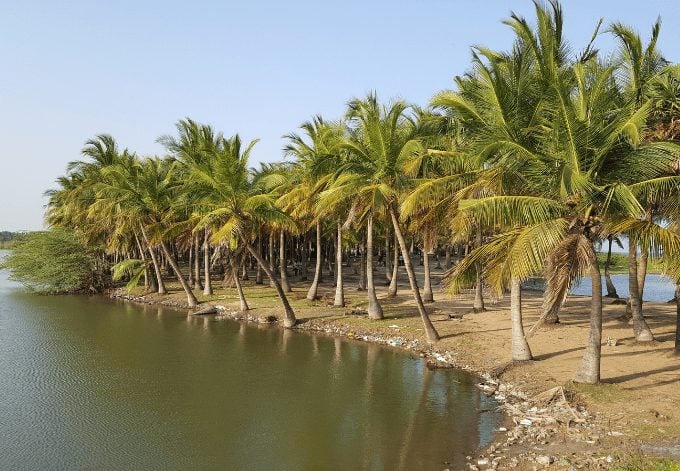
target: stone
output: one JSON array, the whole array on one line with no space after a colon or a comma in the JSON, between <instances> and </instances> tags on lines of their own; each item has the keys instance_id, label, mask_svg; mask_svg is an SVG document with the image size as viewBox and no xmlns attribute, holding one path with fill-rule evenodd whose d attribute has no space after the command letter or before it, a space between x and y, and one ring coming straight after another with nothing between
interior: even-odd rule
<instances>
[{"instance_id":1,"label":"stone","mask_svg":"<svg viewBox=\"0 0 680 471\"><path fill-rule=\"evenodd\" d=\"M535 461L539 464L546 466L547 466L553 463L553 458L549 456L544 455L540 455L535 458Z\"/></svg>"}]
</instances>

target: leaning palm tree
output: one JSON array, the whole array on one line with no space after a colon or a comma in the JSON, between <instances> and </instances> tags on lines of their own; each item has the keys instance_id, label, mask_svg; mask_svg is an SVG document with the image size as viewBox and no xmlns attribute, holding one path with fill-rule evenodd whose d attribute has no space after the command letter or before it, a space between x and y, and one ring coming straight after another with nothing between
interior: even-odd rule
<instances>
[{"instance_id":1,"label":"leaning palm tree","mask_svg":"<svg viewBox=\"0 0 680 471\"><path fill-rule=\"evenodd\" d=\"M547 306L557 306L563 302L574 280L589 273L593 286L589 337L581 366L575 377L579 382L594 383L599 381L602 326L602 297L600 271L594 246L605 234L633 229L632 221L638 222L642 207L635 195L633 184L659 189L664 185L652 179L659 167L667 167L677 149L672 144L640 143L649 107L624 99L614 79L614 67L597 62L591 45L576 62L566 61L566 49L561 37L562 15L558 3L552 2L549 7L536 6L538 27L535 31L524 18L514 15L508 22L517 36L517 48L526 52L527 66L535 70L535 74L526 74L522 93L494 94L499 98L512 101L516 97L540 102L528 121L518 127L490 126L484 128L492 134L503 131L492 140L476 139L493 158L489 164L496 168L501 181L504 176L521 177L522 192L506 192L461 200L458 207L484 227L511 228L497 237L503 237L511 231L527 230L532 236L525 248L535 260L544 261L549 268L545 298ZM451 102L461 117L472 123L495 120L475 98L489 96L482 90L506 74L501 67L509 61L503 55L483 50L490 67L477 67L478 80L464 84L478 93L451 94ZM510 268L511 277L520 277L536 269L529 262ZM495 121L507 124L508 113L496 113ZM654 234L668 243L672 239L667 232L658 231ZM613 231L610 227L616 223L619 227ZM619 223L623 218L629 226Z\"/></svg>"},{"instance_id":2,"label":"leaning palm tree","mask_svg":"<svg viewBox=\"0 0 680 471\"><path fill-rule=\"evenodd\" d=\"M412 182L404 168L422 149L422 145L416 138L414 121L408 114L408 105L400 100L388 106L381 104L375 94L369 94L364 100L354 99L348 105L347 118L348 136L343 145L347 152L347 159L338 170L336 178L325 196L340 201L352 200L350 215L361 221L366 220L368 245L372 246L374 217L381 212L388 215L398 240L414 299L423 323L427 339L431 342L437 341L439 336L424 306L399 217L399 207L401 194ZM382 318L382 312L374 288L372 251L367 251L367 272L369 276L369 317Z\"/></svg>"},{"instance_id":3,"label":"leaning palm tree","mask_svg":"<svg viewBox=\"0 0 680 471\"><path fill-rule=\"evenodd\" d=\"M189 172L191 167L197 165L209 165L223 142L223 137L221 133L217 132L210 126L186 118L176 123L177 137L169 135L162 136L157 141L166 147L171 156L180 163L178 170L181 180ZM205 296L213 293L210 275L210 267L211 253L209 237L209 230L194 231L190 236L193 242L194 276L195 288L202 289ZM185 227L190 227L193 221L200 216L202 210L200 206L201 202L190 186L185 184L181 193L184 202L184 206L189 213L185 219ZM201 246L203 250L203 259L204 285L201 284L200 266Z\"/></svg>"},{"instance_id":4,"label":"leaning palm tree","mask_svg":"<svg viewBox=\"0 0 680 471\"><path fill-rule=\"evenodd\" d=\"M315 116L312 121L303 123L300 127L303 131L303 136L294 133L284 136L289 142L284 149L285 154L295 157L295 170L298 174L297 185L291 188L281 200L282 207L292 215L296 220L305 221L308 228L315 227L316 245L316 261L313 281L307 293L307 299L314 300L318 297L318 287L321 281L322 271L322 220L324 215L316 212L315 204L319 195L326 187L333 170L333 165L338 161L337 150L337 145L342 134L341 126L331 123L327 123L319 116Z\"/></svg>"},{"instance_id":5,"label":"leaning palm tree","mask_svg":"<svg viewBox=\"0 0 680 471\"><path fill-rule=\"evenodd\" d=\"M294 326L296 322L295 314L280 283L260 253L252 245L260 227L265 224L293 227L294 223L291 218L277 207L275 194L263 191L262 187L256 184L248 167L248 162L251 151L257 141L251 141L244 149L238 134L228 139L223 139L219 149L209 163L197 164L191 167L188 176L197 194L201 195L204 212L196 224L197 228L210 227L212 243L227 244L234 250L240 247L250 253L270 279L284 307L284 327L289 328Z\"/></svg>"},{"instance_id":6,"label":"leaning palm tree","mask_svg":"<svg viewBox=\"0 0 680 471\"><path fill-rule=\"evenodd\" d=\"M128 217L138 223L145 242L148 246L158 245L181 285L187 296L187 302L190 307L195 307L198 302L167 243L168 231L177 224L177 214L175 204L180 186L177 176L177 163L167 159L152 158L123 164L118 164L106 168L103 172L105 178L97 187L97 203L90 208L94 212L116 208ZM154 266L158 266L158 261L154 259Z\"/></svg>"}]
</instances>

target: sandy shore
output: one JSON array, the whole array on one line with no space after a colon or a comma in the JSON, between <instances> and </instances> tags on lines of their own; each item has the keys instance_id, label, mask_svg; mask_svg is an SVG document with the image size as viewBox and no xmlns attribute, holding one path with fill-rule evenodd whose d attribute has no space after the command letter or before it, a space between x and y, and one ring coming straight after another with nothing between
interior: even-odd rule
<instances>
[{"instance_id":1,"label":"sandy shore","mask_svg":"<svg viewBox=\"0 0 680 471\"><path fill-rule=\"evenodd\" d=\"M487 303L487 312L471 313L472 298L465 295L450 297L437 289L434 303L427 307L443 340L432 346L427 345L405 278L397 298L387 298L383 285L378 291L387 319L373 322L354 312L366 306L365 292L358 291L351 277L345 284L347 307L331 308L334 287L324 283L320 289L321 299L312 303L305 299L308 283L294 283L290 298L299 320L297 328L390 345L419 354L436 366L453 366L475 372L482 378L479 388L499 399L508 415L507 429L498 433L496 442L478 455L469 457L470 469L607 469L619 462L632 467L619 469L676 469L652 467L650 455L680 459L680 385L680 358L673 355L675 320L675 305L661 303L645 303L644 312L656 338L651 344L637 344L634 339L631 325L619 320L626 307L605 299L602 362L602 384L595 386L576 385L570 381L579 364L588 332L589 297L570 297L562 313L560 325L539 329L529 340L536 361L519 364L510 362L510 329L509 298ZM245 315L237 312L238 300L234 289L217 287L213 296L199 296L203 308L210 305L219 307L219 317L262 322L269 316L281 316L274 290L245 281L246 296L252 309ZM130 293L120 290L114 295L135 301L185 307L185 295L169 282L170 295L144 294L141 288ZM531 326L540 313L540 293L524 292L525 326ZM463 314L462 319L450 319L448 314Z\"/></svg>"}]
</instances>

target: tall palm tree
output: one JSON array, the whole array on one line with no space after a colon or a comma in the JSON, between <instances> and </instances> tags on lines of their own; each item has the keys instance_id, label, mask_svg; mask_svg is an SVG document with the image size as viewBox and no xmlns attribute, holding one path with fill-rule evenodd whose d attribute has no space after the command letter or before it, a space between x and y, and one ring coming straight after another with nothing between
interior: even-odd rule
<instances>
[{"instance_id":1,"label":"tall palm tree","mask_svg":"<svg viewBox=\"0 0 680 471\"><path fill-rule=\"evenodd\" d=\"M316 243L316 261L313 281L307 293L307 299L314 300L318 297L318 287L321 281L322 271L322 220L325 215L317 213L315 204L319 195L326 187L333 170L333 165L338 161L337 148L342 132L341 126L333 123L326 123L320 116L316 116L310 121L304 123L300 126L304 135L293 133L284 136L289 143L283 148L286 155L295 157L295 169L299 175L297 185L293 186L282 198L283 208L291 214L297 220L306 221L309 228L313 225L315 229Z\"/></svg>"},{"instance_id":2,"label":"tall palm tree","mask_svg":"<svg viewBox=\"0 0 680 471\"><path fill-rule=\"evenodd\" d=\"M202 124L185 117L176 124L177 136L165 135L160 137L157 141L166 147L171 156L181 164L178 172L186 174L193 165L209 165L219 151L223 140L223 135L208 125ZM204 295L212 295L213 291L210 275L210 267L211 253L208 230L194 231L191 236L194 246L194 276L195 288L203 290ZM200 199L196 200L196 195L190 185L185 185L182 194L187 210L195 212L187 215L187 225L190 226L192 218L195 220L201 214ZM201 283L200 269L200 253L202 247L203 257L204 284Z\"/></svg>"},{"instance_id":3,"label":"tall palm tree","mask_svg":"<svg viewBox=\"0 0 680 471\"><path fill-rule=\"evenodd\" d=\"M187 177L202 202L203 213L196 223L197 228L210 228L212 242L228 244L233 251L239 246L251 254L270 279L284 307L283 321L286 328L294 327L296 321L295 314L279 281L262 256L253 246L258 230L265 224L275 224L282 227L286 226L293 227L292 219L277 207L275 194L263 190L263 185L258 185L248 167L249 156L257 141L251 141L244 149L239 135L227 139L223 138L213 158L207 163L198 163L190 167Z\"/></svg>"},{"instance_id":4,"label":"tall palm tree","mask_svg":"<svg viewBox=\"0 0 680 471\"><path fill-rule=\"evenodd\" d=\"M175 203L181 185L177 177L177 163L167 159L152 158L141 161L134 160L126 164L117 164L106 168L103 172L105 178L97 187L97 203L91 207L91 211L97 212L114 207L127 217L138 222L145 241L150 246L156 244L160 247L165 259L172 269L186 294L189 307L194 307L199 303L167 244L167 233L177 222ZM158 266L158 261L154 259L154 265Z\"/></svg>"},{"instance_id":5,"label":"tall palm tree","mask_svg":"<svg viewBox=\"0 0 680 471\"><path fill-rule=\"evenodd\" d=\"M660 19L652 27L649 43L645 46L638 33L628 26L620 23L615 23L610 26L609 30L619 43L618 62L617 69L621 78L622 95L625 100L634 103L638 106L647 105L651 98L652 86L666 70L668 63L656 48L660 31ZM653 335L642 314L643 297L650 247L644 245L640 245L641 241L634 238L633 234L629 234L629 289L630 295L629 304L631 311L634 332L637 341L653 341ZM640 200L644 210L640 216L643 221L652 222L656 219L654 212L657 202ZM638 245L640 249L640 257L638 258ZM653 118L650 112L648 120Z\"/></svg>"},{"instance_id":6,"label":"tall palm tree","mask_svg":"<svg viewBox=\"0 0 680 471\"><path fill-rule=\"evenodd\" d=\"M343 145L347 152L347 159L339 169L336 177L325 196L342 201L351 200L351 219L364 220L371 231L367 231L368 245L372 245L374 217L382 212L388 215L398 240L415 302L423 323L427 339L432 342L438 340L439 336L425 309L413 268L398 213L401 195L412 181L405 170L406 165L423 149L415 133L415 122L408 113L408 105L400 101L387 105L381 104L375 94L369 94L364 100L355 99L349 103L347 112L348 136ZM369 277L369 317L382 318L382 310L375 294L373 278L373 254L367 251L367 273Z\"/></svg>"},{"instance_id":7,"label":"tall palm tree","mask_svg":"<svg viewBox=\"0 0 680 471\"><path fill-rule=\"evenodd\" d=\"M538 27L535 31L524 18L515 15L507 22L516 33L518 49L526 50L535 74L528 74L524 94L494 94L507 100L540 98L540 105L530 117L531 121L515 128L523 137L510 133L496 135L496 142L481 140L495 156L500 175L522 175L523 192L515 194L501 194L460 200L459 208L472 215L482 226L513 228L502 236L518 231L528 231L525 250L531 255L511 271L513 277L531 274L544 259L551 269L547 276L546 302L554 306L562 303L574 279L589 273L593 287L589 338L581 367L575 376L577 381L592 383L599 382L602 319L601 278L594 245L607 231L606 226L620 219L637 220L642 208L635 195L634 183L659 188L659 184L650 180L650 169L668 165L673 157L668 145L640 143L648 108L623 99L614 79L615 68L597 62L591 46L573 64L566 60L566 49L561 37L562 15L559 5L554 1L549 7L536 6ZM503 71L493 70L508 61L493 52L483 51L493 73L478 65L476 71L482 78L475 86L483 97L483 87L503 76ZM455 108L470 121L489 119L485 108L464 96L453 96ZM486 127L489 133L513 129L503 126ZM497 113L496 121L507 123L509 114Z\"/></svg>"}]
</instances>

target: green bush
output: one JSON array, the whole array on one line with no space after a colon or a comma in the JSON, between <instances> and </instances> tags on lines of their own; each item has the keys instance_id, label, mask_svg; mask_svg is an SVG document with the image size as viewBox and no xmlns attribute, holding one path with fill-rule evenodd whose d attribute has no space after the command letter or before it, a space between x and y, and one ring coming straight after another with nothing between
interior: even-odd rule
<instances>
[{"instance_id":1,"label":"green bush","mask_svg":"<svg viewBox=\"0 0 680 471\"><path fill-rule=\"evenodd\" d=\"M47 231L29 233L15 240L12 250L0 267L10 270L10 279L20 282L33 290L46 294L69 293L81 291L97 292L102 290L105 284L101 275L101 270L97 270L97 260L83 245L75 233L62 229L52 229Z\"/></svg>"}]
</instances>

